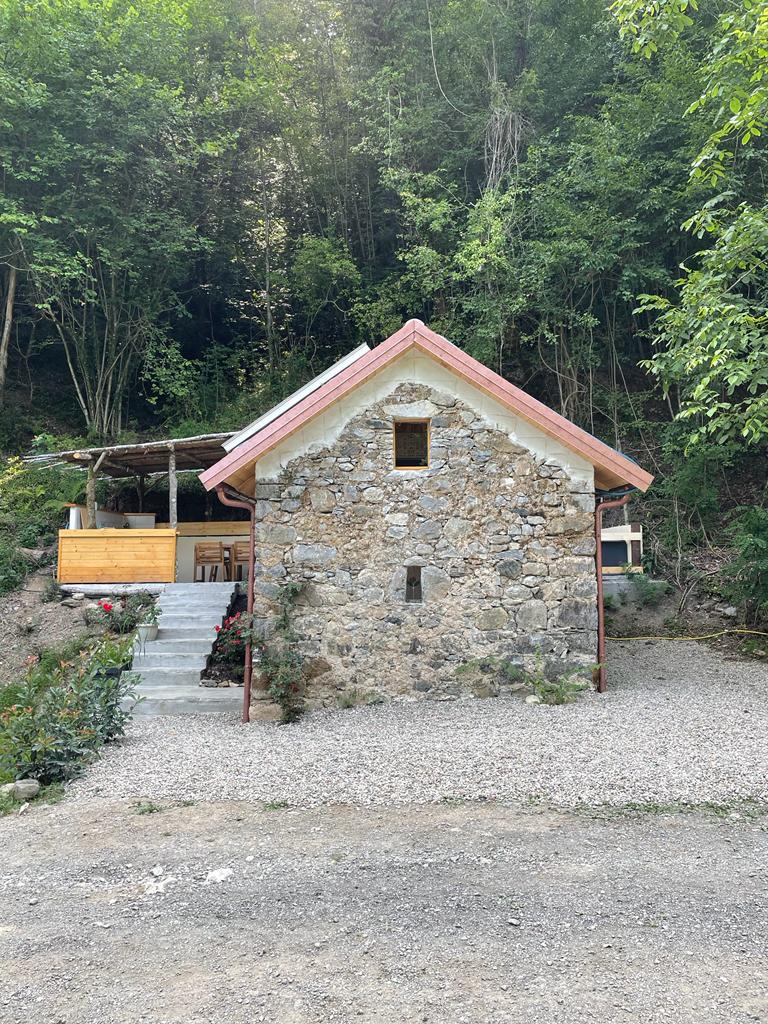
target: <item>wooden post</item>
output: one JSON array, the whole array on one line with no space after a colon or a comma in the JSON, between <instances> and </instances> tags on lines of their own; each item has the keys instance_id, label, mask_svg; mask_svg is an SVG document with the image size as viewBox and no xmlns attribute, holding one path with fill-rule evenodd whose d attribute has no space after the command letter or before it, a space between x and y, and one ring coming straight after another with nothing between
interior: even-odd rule
<instances>
[{"instance_id":1,"label":"wooden post","mask_svg":"<svg viewBox=\"0 0 768 1024\"><path fill-rule=\"evenodd\" d=\"M169 455L169 468L168 472L169 488L169 522L172 529L176 528L178 524L177 499L177 489L176 456L175 447L171 444Z\"/></svg>"},{"instance_id":2,"label":"wooden post","mask_svg":"<svg viewBox=\"0 0 768 1024\"><path fill-rule=\"evenodd\" d=\"M88 520L87 529L96 529L96 479L98 471L108 455L108 451L103 451L95 462L91 459L88 465L87 472L86 495L87 517Z\"/></svg>"},{"instance_id":3,"label":"wooden post","mask_svg":"<svg viewBox=\"0 0 768 1024\"><path fill-rule=\"evenodd\" d=\"M96 529L96 473L93 461L90 461L87 468L86 497L86 529Z\"/></svg>"},{"instance_id":4,"label":"wooden post","mask_svg":"<svg viewBox=\"0 0 768 1024\"><path fill-rule=\"evenodd\" d=\"M136 475L136 487L138 499L138 512L140 513L144 511L144 504L146 480L145 476L142 474Z\"/></svg>"}]
</instances>

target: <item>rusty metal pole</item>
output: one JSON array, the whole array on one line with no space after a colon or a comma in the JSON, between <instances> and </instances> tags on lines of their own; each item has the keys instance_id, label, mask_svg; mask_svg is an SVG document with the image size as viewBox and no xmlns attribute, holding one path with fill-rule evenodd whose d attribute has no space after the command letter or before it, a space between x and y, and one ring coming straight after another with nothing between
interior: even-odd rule
<instances>
[{"instance_id":1,"label":"rusty metal pole","mask_svg":"<svg viewBox=\"0 0 768 1024\"><path fill-rule=\"evenodd\" d=\"M599 501L595 510L595 522L597 591L598 629L598 679L597 692L602 693L606 691L607 687L605 656L605 628L603 600L602 561L601 541L603 512L609 509L616 508L626 505L632 495L628 494L620 498L606 501Z\"/></svg>"}]
</instances>

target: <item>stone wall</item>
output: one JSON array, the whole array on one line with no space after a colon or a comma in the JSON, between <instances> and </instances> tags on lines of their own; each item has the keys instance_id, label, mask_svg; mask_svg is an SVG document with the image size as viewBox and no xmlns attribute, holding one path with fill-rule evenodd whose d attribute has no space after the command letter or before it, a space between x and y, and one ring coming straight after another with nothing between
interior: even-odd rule
<instances>
[{"instance_id":1,"label":"stone wall","mask_svg":"<svg viewBox=\"0 0 768 1024\"><path fill-rule=\"evenodd\" d=\"M582 482L574 482L557 462L537 458L453 397L421 384L400 384L391 395L351 421L329 448L314 450L291 463L277 480L257 480L257 564L255 612L268 630L278 585L288 579L305 583L293 617L302 651L312 659L311 702L331 702L346 686L390 696L444 696L459 693L466 684L457 669L467 661L498 655L530 668L540 648L550 674L595 662L597 621L593 526L594 493ZM392 419L422 417L431 420L431 457L429 470L394 470ZM405 603L406 569L414 564L422 567L423 602Z\"/></svg>"}]
</instances>

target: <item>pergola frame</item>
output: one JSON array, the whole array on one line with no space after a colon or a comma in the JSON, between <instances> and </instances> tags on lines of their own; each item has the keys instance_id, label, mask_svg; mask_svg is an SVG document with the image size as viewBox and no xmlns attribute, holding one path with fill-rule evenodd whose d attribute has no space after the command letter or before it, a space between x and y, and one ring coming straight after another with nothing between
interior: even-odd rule
<instances>
[{"instance_id":1,"label":"pergola frame","mask_svg":"<svg viewBox=\"0 0 768 1024\"><path fill-rule=\"evenodd\" d=\"M172 529L178 525L178 473L183 472L199 472L212 466L224 456L223 442L233 436L233 432L170 439L32 455L24 459L26 466L43 468L68 464L87 472L86 491L87 528L92 529L96 527L96 482L99 474L118 479L135 478L139 497L139 505L143 505L147 477L167 476L169 484L169 523Z\"/></svg>"}]
</instances>

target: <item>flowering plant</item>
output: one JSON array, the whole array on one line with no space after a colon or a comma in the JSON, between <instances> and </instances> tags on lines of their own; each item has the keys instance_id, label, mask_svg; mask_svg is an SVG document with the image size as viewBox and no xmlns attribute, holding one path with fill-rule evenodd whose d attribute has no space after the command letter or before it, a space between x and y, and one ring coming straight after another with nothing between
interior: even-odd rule
<instances>
[{"instance_id":1,"label":"flowering plant","mask_svg":"<svg viewBox=\"0 0 768 1024\"><path fill-rule=\"evenodd\" d=\"M133 594L120 596L117 600L112 601L107 598L103 598L98 601L97 621L110 632L120 634L125 634L133 632L139 623L156 622L159 611L155 607L152 595L146 592L138 592Z\"/></svg>"},{"instance_id":2,"label":"flowering plant","mask_svg":"<svg viewBox=\"0 0 768 1024\"><path fill-rule=\"evenodd\" d=\"M244 659L245 645L251 637L250 623L247 614L238 612L224 620L223 625L218 625L214 627L217 634L215 647L213 652L214 660L221 662L240 662Z\"/></svg>"}]
</instances>

